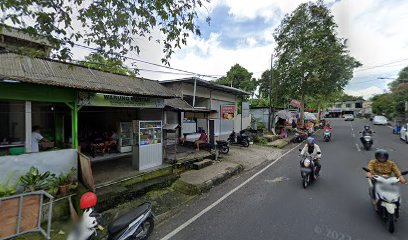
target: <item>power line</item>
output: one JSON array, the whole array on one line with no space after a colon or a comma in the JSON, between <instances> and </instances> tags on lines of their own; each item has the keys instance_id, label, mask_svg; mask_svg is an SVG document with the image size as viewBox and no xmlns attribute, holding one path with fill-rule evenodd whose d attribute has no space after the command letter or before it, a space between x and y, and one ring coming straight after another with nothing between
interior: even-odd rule
<instances>
[{"instance_id":1,"label":"power line","mask_svg":"<svg viewBox=\"0 0 408 240\"><path fill-rule=\"evenodd\" d=\"M406 59L403 59L391 62L378 65L365 68L361 69L358 69L354 72L359 72L373 69L383 67L385 67L392 64L403 62L408 60L408 58L404 58Z\"/></svg>"}]
</instances>

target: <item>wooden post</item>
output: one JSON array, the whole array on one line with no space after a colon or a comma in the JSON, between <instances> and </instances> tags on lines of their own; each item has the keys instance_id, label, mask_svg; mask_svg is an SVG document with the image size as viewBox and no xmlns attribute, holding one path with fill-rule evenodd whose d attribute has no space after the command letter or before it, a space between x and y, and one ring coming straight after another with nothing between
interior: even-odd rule
<instances>
[{"instance_id":1,"label":"wooden post","mask_svg":"<svg viewBox=\"0 0 408 240\"><path fill-rule=\"evenodd\" d=\"M72 148L77 149L78 149L78 111L78 104L77 97L75 94L75 97L73 105L71 112L71 120L72 138Z\"/></svg>"}]
</instances>

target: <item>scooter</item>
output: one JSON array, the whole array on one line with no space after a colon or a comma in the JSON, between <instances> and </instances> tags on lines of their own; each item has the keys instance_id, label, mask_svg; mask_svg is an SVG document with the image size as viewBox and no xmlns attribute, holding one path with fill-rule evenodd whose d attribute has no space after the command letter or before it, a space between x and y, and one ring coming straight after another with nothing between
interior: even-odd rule
<instances>
[{"instance_id":1,"label":"scooter","mask_svg":"<svg viewBox=\"0 0 408 240\"><path fill-rule=\"evenodd\" d=\"M242 130L238 136L237 135L233 130L232 132L229 136L227 141L228 141L229 144L238 144L244 147L249 147L250 143L250 139L248 135L243 131Z\"/></svg>"},{"instance_id":2,"label":"scooter","mask_svg":"<svg viewBox=\"0 0 408 240\"><path fill-rule=\"evenodd\" d=\"M152 205L149 203L143 203L115 220L108 226L108 233L102 237L102 239L113 240L128 240L132 239L145 240L150 236L153 231L154 225L154 216L152 210ZM94 210L94 206L90 206L84 210L84 212L80 221L69 235L67 240L88 240L92 239L98 235L97 230L98 229L102 231L105 229L98 223L101 217L101 215Z\"/></svg>"},{"instance_id":3,"label":"scooter","mask_svg":"<svg viewBox=\"0 0 408 240\"><path fill-rule=\"evenodd\" d=\"M302 158L300 162L301 173L302 181L302 185L305 189L313 182L317 180L317 176L315 174L316 170L316 166L314 160L311 155L305 155L307 156L302 156ZM299 151L302 151L300 148ZM320 152L317 153L320 154Z\"/></svg>"},{"instance_id":4,"label":"scooter","mask_svg":"<svg viewBox=\"0 0 408 240\"><path fill-rule=\"evenodd\" d=\"M329 142L331 139L331 131L328 129L326 129L323 134L323 137L325 142Z\"/></svg>"},{"instance_id":5,"label":"scooter","mask_svg":"<svg viewBox=\"0 0 408 240\"><path fill-rule=\"evenodd\" d=\"M361 137L361 139L364 149L368 151L369 150L370 150L373 144L373 139L372 135L365 135ZM360 133L362 133L361 131Z\"/></svg>"},{"instance_id":6,"label":"scooter","mask_svg":"<svg viewBox=\"0 0 408 240\"><path fill-rule=\"evenodd\" d=\"M369 188L369 192L370 198L376 202L376 207L377 212L381 218L385 221L387 229L391 233L393 233L395 229L395 222L399 217L399 213L401 201L400 191L399 186L399 179L395 177L388 177L375 175L372 180L374 185L374 192ZM404 175L408 174L408 170L400 173ZM364 171L369 172L368 168L363 168ZM374 193L375 191L375 196L373 196Z\"/></svg>"},{"instance_id":7,"label":"scooter","mask_svg":"<svg viewBox=\"0 0 408 240\"><path fill-rule=\"evenodd\" d=\"M217 147L221 153L226 154L230 151L228 150L230 150L228 141L221 140L217 140L216 143L217 143Z\"/></svg>"}]
</instances>

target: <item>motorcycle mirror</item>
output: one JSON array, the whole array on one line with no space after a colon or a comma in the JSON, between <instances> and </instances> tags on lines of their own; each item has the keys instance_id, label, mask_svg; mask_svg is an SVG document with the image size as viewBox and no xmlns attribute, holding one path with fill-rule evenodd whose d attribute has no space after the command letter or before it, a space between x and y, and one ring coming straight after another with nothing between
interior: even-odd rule
<instances>
[{"instance_id":1,"label":"motorcycle mirror","mask_svg":"<svg viewBox=\"0 0 408 240\"><path fill-rule=\"evenodd\" d=\"M408 174L408 170L406 171L401 172L402 175L407 175Z\"/></svg>"},{"instance_id":2,"label":"motorcycle mirror","mask_svg":"<svg viewBox=\"0 0 408 240\"><path fill-rule=\"evenodd\" d=\"M303 149L299 149L299 152L303 151L301 150Z\"/></svg>"},{"instance_id":3,"label":"motorcycle mirror","mask_svg":"<svg viewBox=\"0 0 408 240\"><path fill-rule=\"evenodd\" d=\"M361 131L358 133L363 133Z\"/></svg>"},{"instance_id":4,"label":"motorcycle mirror","mask_svg":"<svg viewBox=\"0 0 408 240\"><path fill-rule=\"evenodd\" d=\"M364 167L362 169L367 172L370 172L368 168Z\"/></svg>"},{"instance_id":5,"label":"motorcycle mirror","mask_svg":"<svg viewBox=\"0 0 408 240\"><path fill-rule=\"evenodd\" d=\"M317 152L317 154L321 154L321 152Z\"/></svg>"}]
</instances>

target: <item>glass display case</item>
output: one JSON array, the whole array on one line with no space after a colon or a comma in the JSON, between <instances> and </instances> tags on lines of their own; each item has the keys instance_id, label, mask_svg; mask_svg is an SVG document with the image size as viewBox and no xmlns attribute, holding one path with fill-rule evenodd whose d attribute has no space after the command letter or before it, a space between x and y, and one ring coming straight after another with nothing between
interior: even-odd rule
<instances>
[{"instance_id":1,"label":"glass display case","mask_svg":"<svg viewBox=\"0 0 408 240\"><path fill-rule=\"evenodd\" d=\"M136 142L138 146L142 146L154 144L158 144L162 142L162 125L161 121L139 121L139 125L138 138Z\"/></svg>"},{"instance_id":2,"label":"glass display case","mask_svg":"<svg viewBox=\"0 0 408 240\"><path fill-rule=\"evenodd\" d=\"M123 153L132 151L133 139L132 123L130 122L120 122L119 125L118 129L119 141L118 148L119 152Z\"/></svg>"},{"instance_id":3,"label":"glass display case","mask_svg":"<svg viewBox=\"0 0 408 240\"><path fill-rule=\"evenodd\" d=\"M135 146L133 150L133 158L132 163L134 167L138 170L142 170L162 165L162 158L163 154L162 143L163 136L162 135L162 121L140 121L136 120L132 122L133 127L134 139Z\"/></svg>"}]
</instances>

